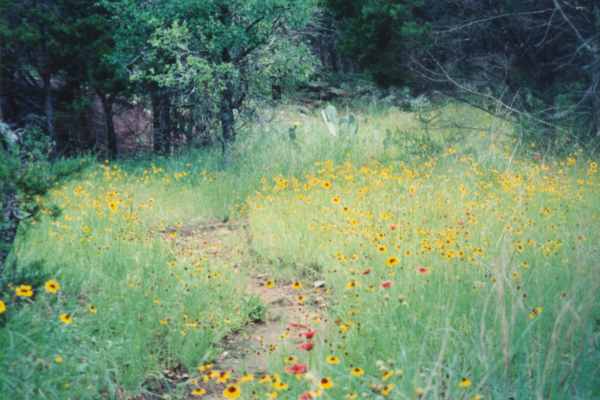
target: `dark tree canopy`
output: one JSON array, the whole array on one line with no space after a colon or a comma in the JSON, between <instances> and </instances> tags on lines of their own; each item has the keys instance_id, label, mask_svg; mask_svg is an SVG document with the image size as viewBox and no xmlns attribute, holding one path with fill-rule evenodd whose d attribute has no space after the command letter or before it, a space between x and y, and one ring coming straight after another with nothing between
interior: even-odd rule
<instances>
[{"instance_id":1,"label":"dark tree canopy","mask_svg":"<svg viewBox=\"0 0 600 400\"><path fill-rule=\"evenodd\" d=\"M409 73L405 68L409 52L428 45L424 39L429 27L424 18L424 0L395 1L375 0L357 0L353 1L339 0L328 0L327 5L339 21L341 51L350 56L355 57L357 61L365 70L371 72L378 83L386 85L406 83Z\"/></svg>"}]
</instances>

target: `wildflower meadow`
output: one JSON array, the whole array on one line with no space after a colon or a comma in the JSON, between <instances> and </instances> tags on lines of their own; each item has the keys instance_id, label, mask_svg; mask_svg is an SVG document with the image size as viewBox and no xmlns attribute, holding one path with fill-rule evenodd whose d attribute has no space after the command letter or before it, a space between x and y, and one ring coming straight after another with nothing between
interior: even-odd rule
<instances>
[{"instance_id":1,"label":"wildflower meadow","mask_svg":"<svg viewBox=\"0 0 600 400\"><path fill-rule=\"evenodd\" d=\"M214 149L187 152L177 155L106 162L80 157L81 171L34 200L41 213L21 228L14 251L19 262L7 272L12 279L0 287L0 399L450 399L600 399L600 178L597 159L575 144L553 155L523 138L516 126L470 107L450 103L439 110L435 123L425 126L416 114L380 104L357 107L358 132L331 134L318 113L301 113L292 106L276 108L270 120L245 127L233 151L233 164L224 170ZM456 127L457 120L475 128L468 131Z\"/></svg>"}]
</instances>

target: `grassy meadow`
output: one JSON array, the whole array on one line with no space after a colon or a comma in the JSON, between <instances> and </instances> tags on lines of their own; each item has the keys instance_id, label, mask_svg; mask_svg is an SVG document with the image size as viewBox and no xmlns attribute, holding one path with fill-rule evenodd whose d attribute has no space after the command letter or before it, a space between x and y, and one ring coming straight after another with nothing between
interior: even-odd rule
<instances>
[{"instance_id":1,"label":"grassy meadow","mask_svg":"<svg viewBox=\"0 0 600 400\"><path fill-rule=\"evenodd\" d=\"M600 179L597 162L576 146L555 157L522 140L518 130L509 123L464 106L449 104L423 116L374 103L353 110L359 122L358 134L329 135L318 112L301 112L292 106L271 110L263 120L241 129L232 164L223 170L217 150L200 150L171 157L100 163L83 158L83 171L39 200L42 216L21 230L14 254L19 263L9 274L14 285L0 284L0 393L7 399L189 399L193 398L288 399L600 399ZM266 290L289 286L290 301L308 308L306 320L293 321L267 353L268 370L260 371L247 364L241 371L221 368L223 339L246 329L271 307L246 288L258 275ZM232 237L236 252L229 245L199 254L193 248L208 245L200 240L180 247L191 225L243 223L248 240Z\"/></svg>"}]
</instances>

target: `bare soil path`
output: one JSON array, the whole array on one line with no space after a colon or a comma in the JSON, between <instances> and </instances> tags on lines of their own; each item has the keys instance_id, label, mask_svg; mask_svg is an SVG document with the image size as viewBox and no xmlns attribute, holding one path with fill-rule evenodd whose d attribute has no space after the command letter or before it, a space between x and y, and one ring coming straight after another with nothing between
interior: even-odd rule
<instances>
[{"instance_id":1,"label":"bare soil path","mask_svg":"<svg viewBox=\"0 0 600 400\"><path fill-rule=\"evenodd\" d=\"M244 328L225 337L221 344L223 351L215 362L214 368L223 371L229 371L238 376L247 373L258 375L268 372L270 355L281 345L282 341L295 345L301 342L299 329L304 329L321 320L325 303L322 290L314 287L306 288L298 287L291 282L273 282L266 271L261 271L254 263L255 258L252 253L251 238L245 222L240 221L230 222L195 223L167 230L164 234L166 239L174 241L176 252L180 256L202 259L228 266L238 273L231 278L239 277L241 282L240 295L249 295L257 297L264 307L264 314L260 320L248 324ZM210 387L206 399L221 399L223 386Z\"/></svg>"}]
</instances>

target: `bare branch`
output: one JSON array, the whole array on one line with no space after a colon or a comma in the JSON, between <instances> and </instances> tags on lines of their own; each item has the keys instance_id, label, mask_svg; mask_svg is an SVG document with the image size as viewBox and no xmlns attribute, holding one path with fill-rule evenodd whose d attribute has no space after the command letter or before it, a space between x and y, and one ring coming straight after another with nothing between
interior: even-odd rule
<instances>
[{"instance_id":1,"label":"bare branch","mask_svg":"<svg viewBox=\"0 0 600 400\"><path fill-rule=\"evenodd\" d=\"M555 11L552 8L550 9L538 10L534 11L517 13L507 13L489 17L475 20L444 30L435 31L434 34L441 34L450 33L470 27L479 24L499 19L517 16L521 16L543 14Z\"/></svg>"},{"instance_id":2,"label":"bare branch","mask_svg":"<svg viewBox=\"0 0 600 400\"><path fill-rule=\"evenodd\" d=\"M574 24L573 24L571 20L566 14L560 4L558 0L553 0L554 3L557 10L559 11L563 18L573 30L577 37L583 44L586 49L593 53L597 52L596 51L581 34Z\"/></svg>"}]
</instances>

